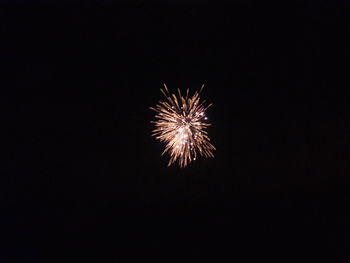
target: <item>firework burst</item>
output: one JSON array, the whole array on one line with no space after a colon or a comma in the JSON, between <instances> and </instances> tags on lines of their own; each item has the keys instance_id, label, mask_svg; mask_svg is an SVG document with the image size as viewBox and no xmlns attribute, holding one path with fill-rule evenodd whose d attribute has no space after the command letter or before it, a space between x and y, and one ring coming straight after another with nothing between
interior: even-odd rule
<instances>
[{"instance_id":1,"label":"firework burst","mask_svg":"<svg viewBox=\"0 0 350 263\"><path fill-rule=\"evenodd\" d=\"M169 92L165 84L164 85L164 89L160 89L167 101L159 101L155 108L150 108L156 112L156 121L152 121L155 125L152 136L161 141L166 143L166 147L162 155L169 152L170 158L168 165L169 166L178 160L179 165L181 168L185 167L199 156L202 156L206 158L214 157L212 151L216 149L210 142L206 128L211 125L206 122L207 118L204 112L212 105L205 106L205 101L200 101L200 94L204 86L204 83L200 90L195 92L192 97L189 97L189 91L187 88L186 96L183 96L178 88L178 95Z\"/></svg>"}]
</instances>

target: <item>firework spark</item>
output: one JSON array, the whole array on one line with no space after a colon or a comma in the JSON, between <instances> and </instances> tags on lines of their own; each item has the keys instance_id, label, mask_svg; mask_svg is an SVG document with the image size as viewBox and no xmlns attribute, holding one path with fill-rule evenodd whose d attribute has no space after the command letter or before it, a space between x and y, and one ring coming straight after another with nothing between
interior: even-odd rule
<instances>
[{"instance_id":1,"label":"firework spark","mask_svg":"<svg viewBox=\"0 0 350 263\"><path fill-rule=\"evenodd\" d=\"M178 88L178 96L169 92L166 85L164 83L164 89L160 89L167 101L159 101L155 108L150 108L156 112L156 121L152 121L155 125L152 136L161 141L166 143L166 146L162 156L165 152L170 154L169 166L178 160L179 165L181 168L185 167L191 162L196 159L198 155L205 157L205 158L214 157L212 151L216 149L210 142L208 134L205 130L210 124L206 122L207 118L205 115L205 111L212 105L204 106L205 101L201 101L199 96L204 86L204 83L200 90L195 92L192 97L189 97L189 91L187 88L186 96L183 96Z\"/></svg>"}]
</instances>

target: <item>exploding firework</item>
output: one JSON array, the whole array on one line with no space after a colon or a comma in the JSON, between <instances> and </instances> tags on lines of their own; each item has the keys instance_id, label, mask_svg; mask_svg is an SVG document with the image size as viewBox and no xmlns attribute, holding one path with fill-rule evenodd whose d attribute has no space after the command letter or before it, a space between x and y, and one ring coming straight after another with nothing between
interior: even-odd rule
<instances>
[{"instance_id":1,"label":"exploding firework","mask_svg":"<svg viewBox=\"0 0 350 263\"><path fill-rule=\"evenodd\" d=\"M206 158L214 157L212 151L216 149L210 142L206 128L211 125L206 122L207 118L204 112L212 105L205 106L205 101L200 101L200 94L204 86L204 84L200 90L195 92L192 97L189 97L189 91L187 88L186 96L183 96L178 88L178 96L169 92L165 84L164 85L164 89L160 89L167 101L159 101L155 108L150 108L156 112L156 121L152 121L155 125L152 136L161 141L167 143L162 155L169 152L170 158L168 165L169 166L178 160L179 165L181 168L185 167L199 156L202 156Z\"/></svg>"}]
</instances>

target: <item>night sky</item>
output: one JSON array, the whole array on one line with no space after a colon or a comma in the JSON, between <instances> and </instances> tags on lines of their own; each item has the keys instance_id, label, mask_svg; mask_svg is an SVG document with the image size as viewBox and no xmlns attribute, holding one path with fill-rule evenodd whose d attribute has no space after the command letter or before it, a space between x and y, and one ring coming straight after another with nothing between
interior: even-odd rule
<instances>
[{"instance_id":1,"label":"night sky","mask_svg":"<svg viewBox=\"0 0 350 263\"><path fill-rule=\"evenodd\" d=\"M204 1L92 1L23 1L13 0L0 3L1 93L3 152L0 184L1 230L0 262L192 262L266 262L350 262L350 140L349 5L346 1L219 1L214 5ZM194 91L206 84L202 97L214 105L206 113L212 126L208 129L212 144L217 148L214 159L198 159L183 170L176 166L167 167L168 156L160 156L165 146L151 137L153 113L149 108L159 102L163 82L173 91L177 89Z\"/></svg>"}]
</instances>

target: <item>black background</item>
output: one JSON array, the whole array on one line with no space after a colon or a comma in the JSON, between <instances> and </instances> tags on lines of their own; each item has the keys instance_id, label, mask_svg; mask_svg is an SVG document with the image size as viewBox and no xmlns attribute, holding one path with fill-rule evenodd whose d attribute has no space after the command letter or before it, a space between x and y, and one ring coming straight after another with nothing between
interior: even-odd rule
<instances>
[{"instance_id":1,"label":"black background","mask_svg":"<svg viewBox=\"0 0 350 263\"><path fill-rule=\"evenodd\" d=\"M4 1L1 5L1 85L2 129L5 133L1 186L2 243L0 262L118 262L147 260L165 262L209 261L220 262L224 260L242 262L272 261L283 262L350 262L349 183L350 138L349 75L349 5L344 1L244 1L218 2L214 5L204 1L123 1L74 1ZM207 114L212 125L208 132L217 149L214 159L198 160L183 170L175 166L167 168L167 157L160 157L163 145L151 137L153 113L149 108L158 102L163 82L172 90L189 88L193 92L206 82L203 97L214 104Z\"/></svg>"}]
</instances>

